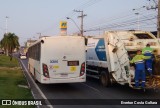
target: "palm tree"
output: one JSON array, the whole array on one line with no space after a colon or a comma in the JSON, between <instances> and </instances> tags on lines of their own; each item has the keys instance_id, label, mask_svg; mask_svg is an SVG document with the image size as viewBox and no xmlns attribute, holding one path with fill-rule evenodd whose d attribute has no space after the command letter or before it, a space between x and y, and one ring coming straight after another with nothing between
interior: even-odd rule
<instances>
[{"instance_id":1,"label":"palm tree","mask_svg":"<svg viewBox=\"0 0 160 108\"><path fill-rule=\"evenodd\" d=\"M0 43L1 43L1 46L4 50L6 55L8 56L8 35L7 37L5 33L4 36Z\"/></svg>"},{"instance_id":2,"label":"palm tree","mask_svg":"<svg viewBox=\"0 0 160 108\"><path fill-rule=\"evenodd\" d=\"M17 36L13 33L6 33L8 34L4 34L4 36L0 43L1 43L1 45L4 49L6 55L9 56L7 55L12 54L13 51L16 47L18 50L19 46L19 41L17 40L19 40L18 36Z\"/></svg>"}]
</instances>

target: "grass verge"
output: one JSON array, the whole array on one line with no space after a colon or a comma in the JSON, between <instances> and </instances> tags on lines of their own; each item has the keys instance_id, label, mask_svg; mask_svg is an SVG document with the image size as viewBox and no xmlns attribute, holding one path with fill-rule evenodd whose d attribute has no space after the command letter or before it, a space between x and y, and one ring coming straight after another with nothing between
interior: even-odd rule
<instances>
[{"instance_id":1,"label":"grass verge","mask_svg":"<svg viewBox=\"0 0 160 108\"><path fill-rule=\"evenodd\" d=\"M10 58L6 56L3 55L3 57L1 54L0 59L0 99L33 99L30 89L19 87L17 86L20 85L27 85L26 79L25 79L21 69L20 68L17 60L14 57L12 61L10 61ZM36 106L9 106L11 107L4 106L0 106L0 108L33 108Z\"/></svg>"}]
</instances>

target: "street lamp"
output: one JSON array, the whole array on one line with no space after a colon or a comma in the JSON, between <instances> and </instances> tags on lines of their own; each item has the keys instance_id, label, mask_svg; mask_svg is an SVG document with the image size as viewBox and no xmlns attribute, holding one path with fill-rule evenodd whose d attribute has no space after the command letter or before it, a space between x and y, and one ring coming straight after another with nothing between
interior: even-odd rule
<instances>
[{"instance_id":1,"label":"street lamp","mask_svg":"<svg viewBox=\"0 0 160 108\"><path fill-rule=\"evenodd\" d=\"M81 34L81 31L79 27L73 19L69 17L65 17L68 19L72 20L72 21L78 29Z\"/></svg>"},{"instance_id":2,"label":"street lamp","mask_svg":"<svg viewBox=\"0 0 160 108\"><path fill-rule=\"evenodd\" d=\"M5 19L6 17L6 31L5 31L7 35L8 29L8 18L10 17L6 16Z\"/></svg>"},{"instance_id":3,"label":"street lamp","mask_svg":"<svg viewBox=\"0 0 160 108\"><path fill-rule=\"evenodd\" d=\"M133 9L133 11L137 11L135 14L136 16L137 14L137 27L138 31L140 27L140 20L139 22L140 17L139 19L140 12L137 12L139 11L143 8L146 8L146 6L142 6L142 7L135 9Z\"/></svg>"},{"instance_id":4,"label":"street lamp","mask_svg":"<svg viewBox=\"0 0 160 108\"><path fill-rule=\"evenodd\" d=\"M139 13L138 12L134 14L137 15L137 27L138 25L137 29L139 30L140 25L139 20Z\"/></svg>"}]
</instances>

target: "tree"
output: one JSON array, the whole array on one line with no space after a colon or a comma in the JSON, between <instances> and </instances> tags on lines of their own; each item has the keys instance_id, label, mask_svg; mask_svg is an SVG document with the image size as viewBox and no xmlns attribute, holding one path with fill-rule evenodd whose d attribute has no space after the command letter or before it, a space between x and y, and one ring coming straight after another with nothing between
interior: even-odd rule
<instances>
[{"instance_id":1,"label":"tree","mask_svg":"<svg viewBox=\"0 0 160 108\"><path fill-rule=\"evenodd\" d=\"M2 48L4 48L5 53L8 57L9 54L12 54L13 51L16 47L18 49L20 45L19 44L19 40L18 36L17 36L13 33L6 33L8 34L4 34L4 36L0 43Z\"/></svg>"},{"instance_id":2,"label":"tree","mask_svg":"<svg viewBox=\"0 0 160 108\"><path fill-rule=\"evenodd\" d=\"M4 50L6 55L8 56L8 39L7 38L9 37L4 34L4 36L0 43L1 43L1 46Z\"/></svg>"}]
</instances>

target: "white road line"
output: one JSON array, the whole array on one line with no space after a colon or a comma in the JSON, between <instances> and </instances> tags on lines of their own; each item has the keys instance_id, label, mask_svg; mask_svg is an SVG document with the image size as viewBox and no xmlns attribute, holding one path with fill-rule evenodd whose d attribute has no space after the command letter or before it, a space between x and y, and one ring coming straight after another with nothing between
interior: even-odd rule
<instances>
[{"instance_id":1,"label":"white road line","mask_svg":"<svg viewBox=\"0 0 160 108\"><path fill-rule=\"evenodd\" d=\"M98 92L99 95L104 96L101 91L93 87L83 83L80 83L83 85L89 87L89 88L94 90L94 91Z\"/></svg>"},{"instance_id":2,"label":"white road line","mask_svg":"<svg viewBox=\"0 0 160 108\"><path fill-rule=\"evenodd\" d=\"M31 89L31 93L34 98L35 99L36 99L34 94L32 90ZM40 108L38 105L37 108Z\"/></svg>"},{"instance_id":3,"label":"white road line","mask_svg":"<svg viewBox=\"0 0 160 108\"><path fill-rule=\"evenodd\" d=\"M20 59L18 60L21 70L22 70L25 77L27 81L28 87L30 88L31 87L29 82L28 81L28 80L25 73L24 72L24 71L20 63Z\"/></svg>"},{"instance_id":4,"label":"white road line","mask_svg":"<svg viewBox=\"0 0 160 108\"><path fill-rule=\"evenodd\" d=\"M37 89L40 94L46 101L45 100L46 104L49 104L47 105L49 108L53 108L53 107L46 97L40 89L37 84L36 84L31 76L28 71L23 62L20 60L22 64L25 69L26 72L30 78L34 85Z\"/></svg>"},{"instance_id":5,"label":"white road line","mask_svg":"<svg viewBox=\"0 0 160 108\"><path fill-rule=\"evenodd\" d=\"M95 91L100 92L100 93L102 92L97 89L93 87L83 83L81 83L81 84L86 86L94 90Z\"/></svg>"},{"instance_id":6,"label":"white road line","mask_svg":"<svg viewBox=\"0 0 160 108\"><path fill-rule=\"evenodd\" d=\"M26 75L25 74L24 70L22 70L25 77L27 81L28 87L29 88L31 88L31 86L28 80L27 79Z\"/></svg>"}]
</instances>

